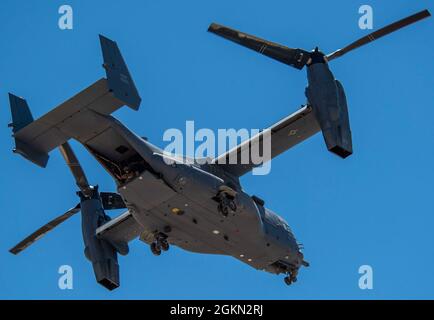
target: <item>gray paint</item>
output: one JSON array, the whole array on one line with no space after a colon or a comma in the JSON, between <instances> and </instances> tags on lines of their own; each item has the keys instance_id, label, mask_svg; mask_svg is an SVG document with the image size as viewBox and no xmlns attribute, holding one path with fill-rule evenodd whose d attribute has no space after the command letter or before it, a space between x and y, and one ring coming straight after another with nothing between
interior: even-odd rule
<instances>
[{"instance_id":1,"label":"gray paint","mask_svg":"<svg viewBox=\"0 0 434 320\"><path fill-rule=\"evenodd\" d=\"M255 268L278 274L285 273L287 285L294 282L301 266L308 266L292 232L286 222L276 214L265 208L262 200L243 191L238 178L255 167L252 163L241 165L226 165L218 161L240 153L248 142L242 144L213 160L211 164L202 165L180 158L168 164L161 150L136 135L109 114L124 105L138 111L141 99L116 43L100 35L107 80L101 79L34 122L25 99L9 94L13 121L11 125L16 143L15 152L42 167L46 166L49 152L55 148L60 147L80 190L80 204L43 226L9 251L16 255L56 226L82 209L82 230L86 256L92 263L97 281L110 290L119 286L119 267L117 263L117 253L127 255L129 242L138 237L150 246L156 256L169 249L169 243L193 252L233 256ZM328 66L328 62L369 42L430 16L427 9L380 29L326 56L316 48L313 52L287 47L216 24L210 24L209 31L297 69L307 66L308 84L306 90L307 104L298 111L270 127L273 158L321 130L328 150L344 158L352 154L352 145L346 97L341 83L335 79ZM120 195L99 192L86 183L84 173L68 143L69 138L81 142L115 180ZM121 208L125 205L129 211L112 220L105 215L104 206ZM263 142L260 134L257 144Z\"/></svg>"},{"instance_id":2,"label":"gray paint","mask_svg":"<svg viewBox=\"0 0 434 320\"><path fill-rule=\"evenodd\" d=\"M98 238L96 235L96 231L98 227L107 222L107 220L97 188L95 188L93 193L90 198L85 196L80 192L80 199L82 222L82 232L85 249L84 250L86 258L91 262L94 270L96 281L111 291L119 286L119 267L117 259L117 253L115 247L106 240Z\"/></svg>"},{"instance_id":3,"label":"gray paint","mask_svg":"<svg viewBox=\"0 0 434 320\"><path fill-rule=\"evenodd\" d=\"M70 139L74 139L83 144L113 178L128 212L112 220L107 218L103 209L103 201L109 209L105 194L102 201L98 191L90 198L81 196L82 225L85 255L92 263L97 281L109 289L119 286L117 254L128 255L128 242L137 238L149 245L160 247L164 241L189 251L208 254L218 254L231 256L257 269L277 274L285 273L290 282L295 281L300 267L307 264L292 232L285 221L243 190L238 177L253 169L253 164L241 165L221 165L218 160L242 149L241 145L216 159L210 164L198 164L190 159L169 157L173 160L170 164L163 151L135 134L110 114L125 104L137 110L140 98L116 44L105 38L101 39L108 79L100 80L39 119L30 123L16 132L15 137L18 141L48 156L48 152ZM337 119L330 108L346 109L346 104L341 104L343 92L336 84L330 99L330 105L317 103L319 95L308 94L309 104L270 127L272 135L272 154L273 158L316 133L326 124L342 123L342 117ZM327 95L329 83L318 82L311 80L307 91L318 88L324 91L320 94ZM219 209L224 203L231 203L237 208L224 215ZM326 69L314 66L310 67L312 77L326 73ZM342 137L331 135L338 143L342 143ZM26 157L35 160L35 156L26 153ZM330 81L335 81L330 74Z\"/></svg>"},{"instance_id":4,"label":"gray paint","mask_svg":"<svg viewBox=\"0 0 434 320\"><path fill-rule=\"evenodd\" d=\"M306 94L309 104L312 105L316 118L321 128L326 145L328 150L344 158L352 154L352 143L347 106L344 90L342 86L334 77L329 68L327 63L316 63L307 67L308 82L309 84L306 90Z\"/></svg>"}]
</instances>

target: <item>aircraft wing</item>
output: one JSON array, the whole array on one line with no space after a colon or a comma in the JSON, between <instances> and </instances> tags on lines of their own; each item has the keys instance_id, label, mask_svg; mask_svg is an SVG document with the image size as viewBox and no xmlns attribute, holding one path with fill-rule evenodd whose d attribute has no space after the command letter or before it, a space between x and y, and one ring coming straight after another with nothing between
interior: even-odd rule
<instances>
[{"instance_id":1,"label":"aircraft wing","mask_svg":"<svg viewBox=\"0 0 434 320\"><path fill-rule=\"evenodd\" d=\"M128 243L139 236L141 232L142 228L137 222L129 211L127 211L122 214L104 224L96 230L97 237L108 241L117 248L120 253L124 255L128 253Z\"/></svg>"},{"instance_id":2,"label":"aircraft wing","mask_svg":"<svg viewBox=\"0 0 434 320\"><path fill-rule=\"evenodd\" d=\"M268 128L271 135L271 159L289 149L320 131L319 125L314 115L310 106L305 106L294 113L290 115ZM249 161L245 164L240 163L242 159L241 155L243 151L254 146L259 147L259 150L262 150L264 130L258 135L253 137L214 159L213 162L221 167L227 172L237 177L241 176L250 171L257 166L251 160L249 155ZM237 159L236 164L231 164L229 159Z\"/></svg>"}]
</instances>

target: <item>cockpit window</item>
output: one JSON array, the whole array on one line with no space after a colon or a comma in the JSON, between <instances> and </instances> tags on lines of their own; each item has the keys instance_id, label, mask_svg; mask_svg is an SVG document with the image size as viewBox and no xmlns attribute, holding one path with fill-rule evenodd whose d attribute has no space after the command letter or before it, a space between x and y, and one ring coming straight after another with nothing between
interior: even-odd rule
<instances>
[{"instance_id":1,"label":"cockpit window","mask_svg":"<svg viewBox=\"0 0 434 320\"><path fill-rule=\"evenodd\" d=\"M278 215L272 211L268 209L265 209L265 218L271 223L274 225L278 226L279 225L289 232L292 233L292 231L288 224Z\"/></svg>"},{"instance_id":2,"label":"cockpit window","mask_svg":"<svg viewBox=\"0 0 434 320\"><path fill-rule=\"evenodd\" d=\"M292 233L292 231L288 224L285 222L284 221L283 225L286 230L291 233Z\"/></svg>"}]
</instances>

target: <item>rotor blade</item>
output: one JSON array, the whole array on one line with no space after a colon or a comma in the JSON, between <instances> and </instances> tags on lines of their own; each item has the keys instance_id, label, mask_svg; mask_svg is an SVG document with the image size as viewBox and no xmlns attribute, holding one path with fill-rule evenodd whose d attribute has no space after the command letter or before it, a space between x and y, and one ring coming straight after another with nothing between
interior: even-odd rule
<instances>
[{"instance_id":1,"label":"rotor blade","mask_svg":"<svg viewBox=\"0 0 434 320\"><path fill-rule=\"evenodd\" d=\"M75 179L77 185L82 192L87 195L91 189L87 179L83 170L73 150L67 141L66 143L62 144L59 148L69 168Z\"/></svg>"},{"instance_id":2,"label":"rotor blade","mask_svg":"<svg viewBox=\"0 0 434 320\"><path fill-rule=\"evenodd\" d=\"M80 204L78 204L73 208L72 208L65 213L49 222L27 237L25 239L9 250L11 253L16 255L28 247L58 225L66 220L75 214L80 211Z\"/></svg>"},{"instance_id":3,"label":"rotor blade","mask_svg":"<svg viewBox=\"0 0 434 320\"><path fill-rule=\"evenodd\" d=\"M368 35L361 38L347 46L332 53L327 56L328 62L347 53L348 52L353 50L366 44L382 37L398 30L404 27L419 21L432 15L430 13L427 9L412 15L393 23L386 26Z\"/></svg>"},{"instance_id":4,"label":"rotor blade","mask_svg":"<svg viewBox=\"0 0 434 320\"><path fill-rule=\"evenodd\" d=\"M283 63L298 69L302 69L310 58L309 52L301 49L296 49L290 48L265 40L256 37L218 24L213 23L209 26L208 31L222 37L248 48L258 52Z\"/></svg>"}]
</instances>

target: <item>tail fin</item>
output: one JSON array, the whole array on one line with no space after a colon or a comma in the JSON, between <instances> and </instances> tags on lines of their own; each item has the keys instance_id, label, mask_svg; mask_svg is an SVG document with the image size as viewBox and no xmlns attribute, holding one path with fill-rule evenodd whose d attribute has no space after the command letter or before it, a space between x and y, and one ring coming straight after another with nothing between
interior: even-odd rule
<instances>
[{"instance_id":1,"label":"tail fin","mask_svg":"<svg viewBox=\"0 0 434 320\"><path fill-rule=\"evenodd\" d=\"M141 100L132 78L126 64L118 47L115 42L99 34L104 63L103 66L105 68L108 82L110 88L113 92L116 98L117 98L133 109L138 110Z\"/></svg>"},{"instance_id":2,"label":"tail fin","mask_svg":"<svg viewBox=\"0 0 434 320\"><path fill-rule=\"evenodd\" d=\"M33 122L33 117L29 108L27 104L26 100L11 93L9 93L9 98L12 117L12 123L8 126L12 127L14 133L18 131L32 122Z\"/></svg>"},{"instance_id":3,"label":"tail fin","mask_svg":"<svg viewBox=\"0 0 434 320\"><path fill-rule=\"evenodd\" d=\"M33 123L33 117L26 101L26 100L11 93L9 93L9 98L12 117L12 122L8 126L12 128L13 136L22 129ZM45 167L47 163L48 159L48 154L34 147L19 139L15 139L15 147L12 151L21 155L25 158L40 166Z\"/></svg>"},{"instance_id":4,"label":"tail fin","mask_svg":"<svg viewBox=\"0 0 434 320\"><path fill-rule=\"evenodd\" d=\"M107 78L102 78L52 110L40 118L34 121L29 109L25 100L9 94L13 121L10 125L12 128L16 146L13 151L42 167L46 166L49 156L49 152L72 138L90 138L102 132L106 127L96 115L109 115L125 104L134 110L138 110L141 100L132 78L116 43L100 35L101 46Z\"/></svg>"}]
</instances>

